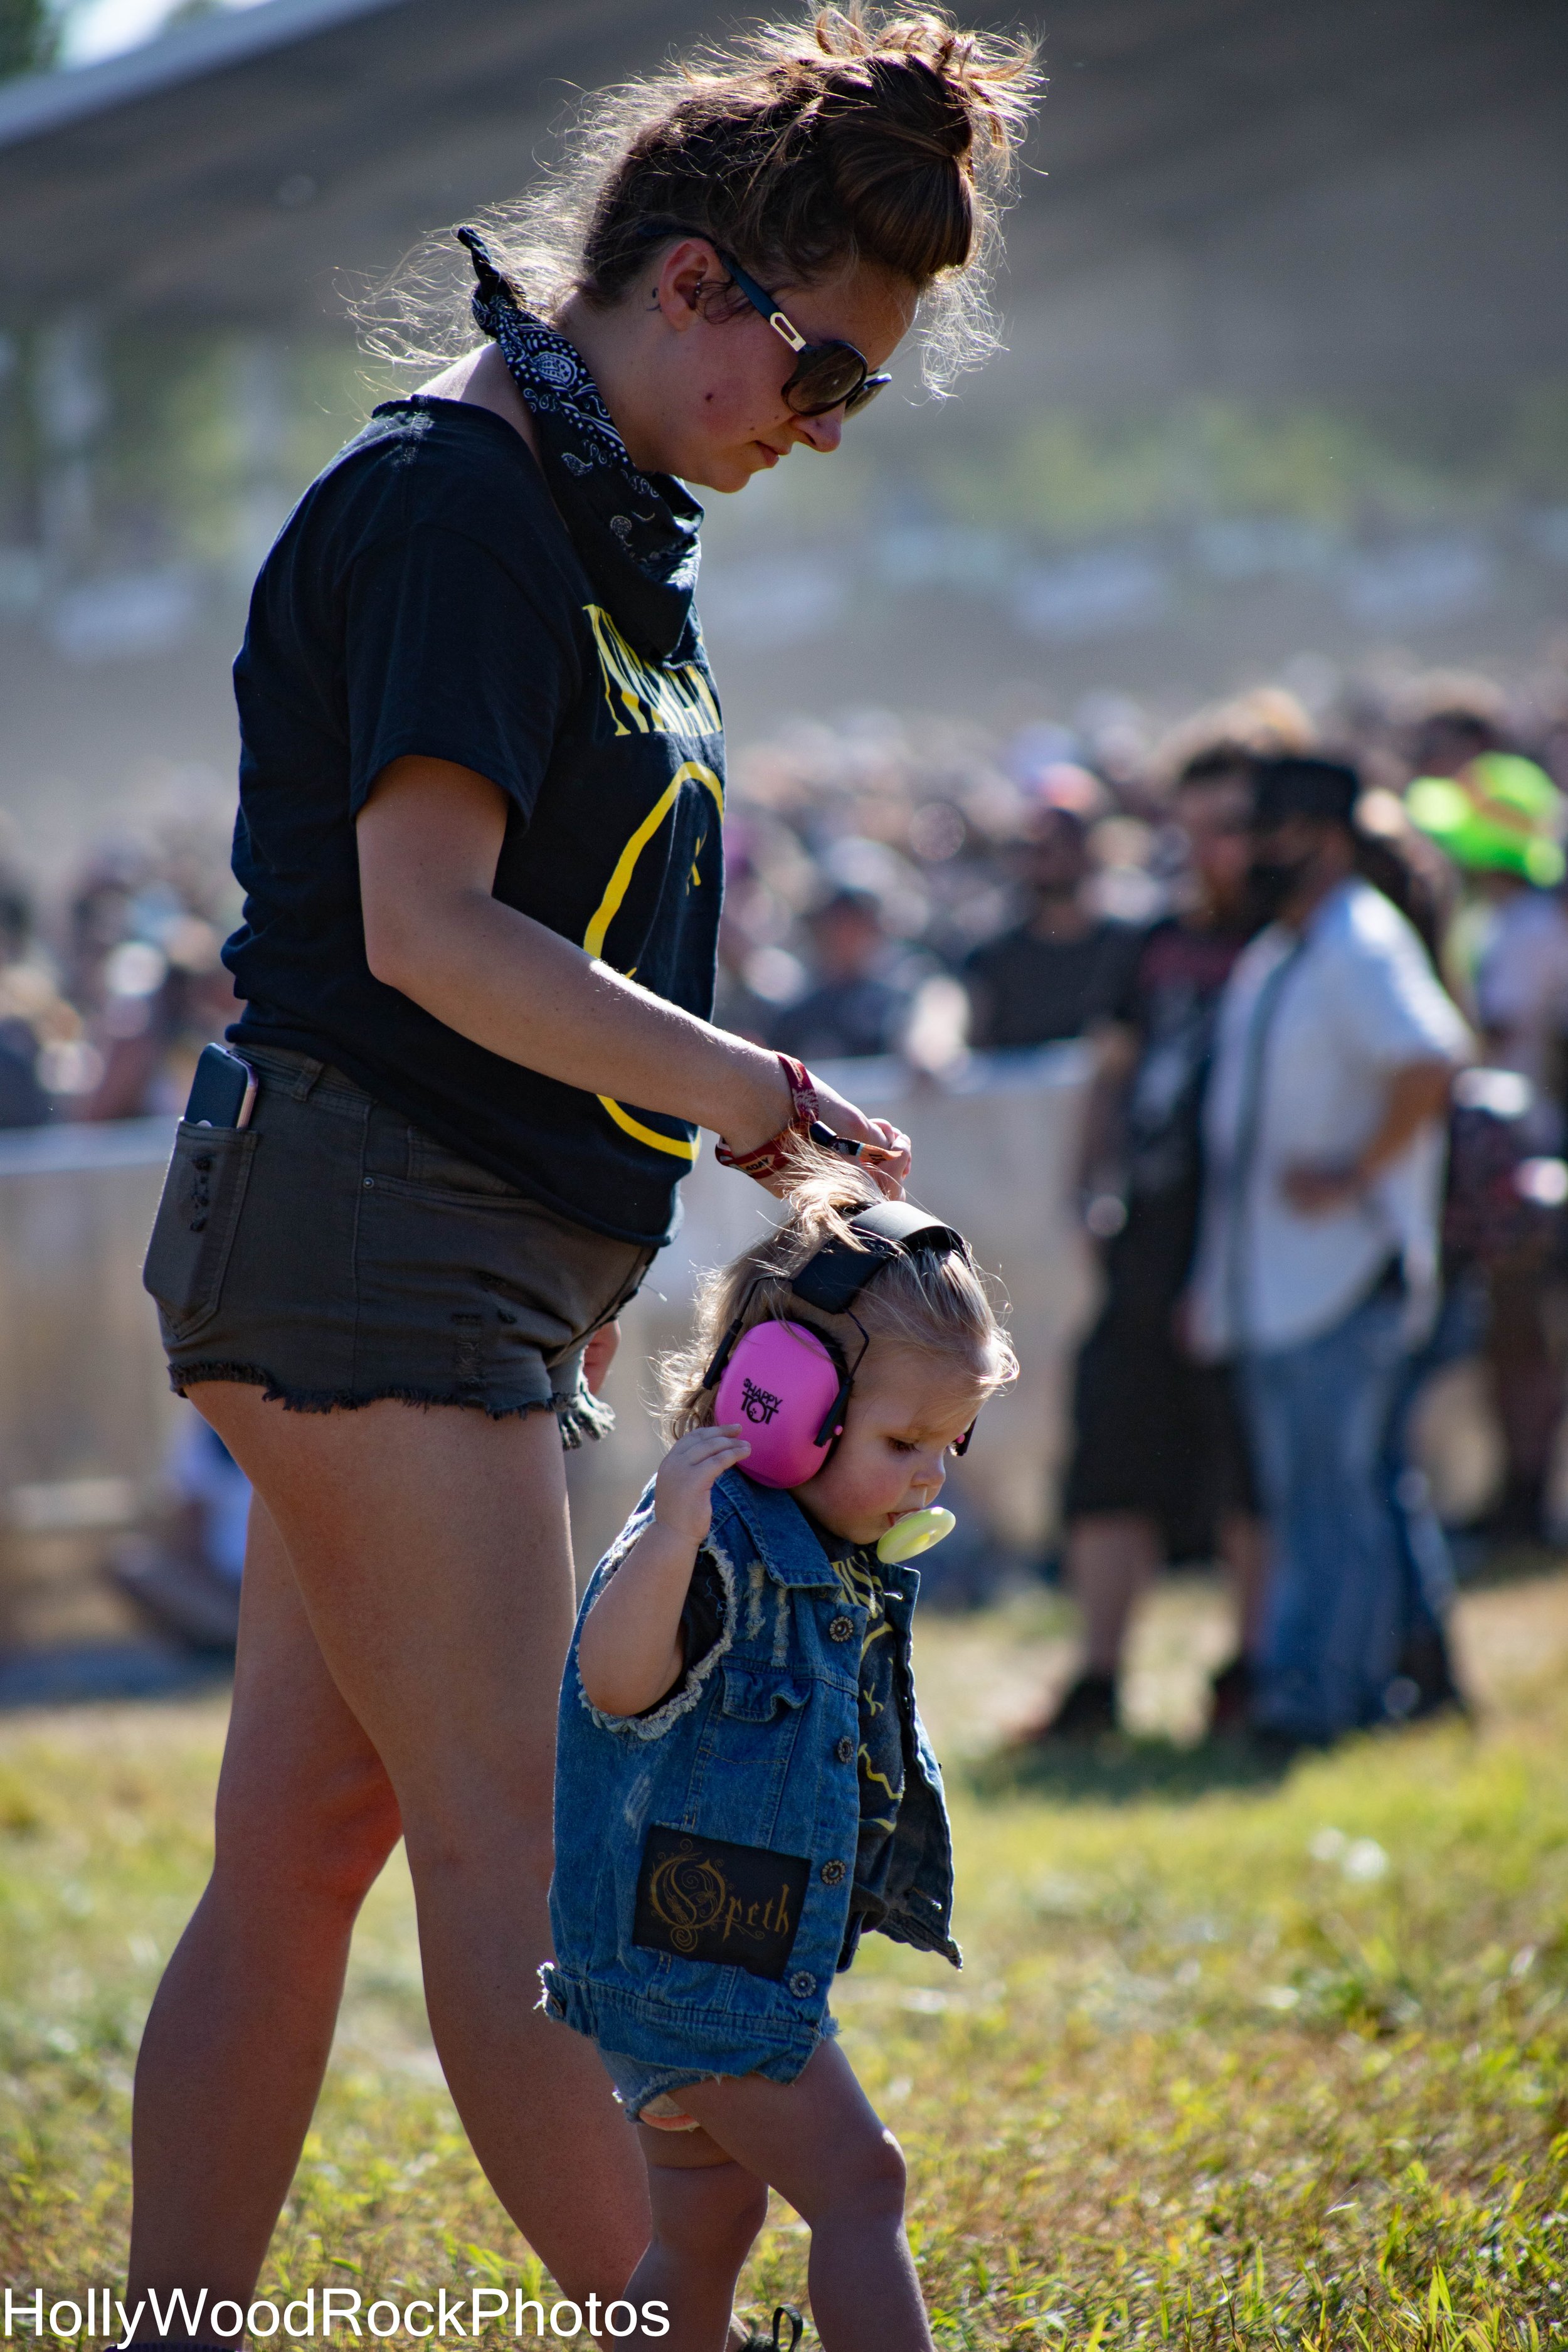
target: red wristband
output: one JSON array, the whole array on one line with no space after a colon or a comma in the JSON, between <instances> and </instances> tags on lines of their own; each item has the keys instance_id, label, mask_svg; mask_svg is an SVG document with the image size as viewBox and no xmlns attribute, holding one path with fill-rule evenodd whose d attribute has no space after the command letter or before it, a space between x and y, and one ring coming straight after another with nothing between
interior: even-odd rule
<instances>
[{"instance_id":1,"label":"red wristband","mask_svg":"<svg viewBox=\"0 0 1568 2352\"><path fill-rule=\"evenodd\" d=\"M804 1064L781 1053L777 1056L790 1091L792 1107L791 1129L805 1130L819 1115L819 1099L815 1083Z\"/></svg>"},{"instance_id":2,"label":"red wristband","mask_svg":"<svg viewBox=\"0 0 1568 2352\"><path fill-rule=\"evenodd\" d=\"M784 1171L792 1158L795 1138L807 1132L818 1115L818 1096L814 1083L805 1065L782 1054L777 1056L791 1094L791 1118L789 1123L773 1137L745 1154L734 1154L721 1138L715 1148L719 1162L762 1182Z\"/></svg>"}]
</instances>

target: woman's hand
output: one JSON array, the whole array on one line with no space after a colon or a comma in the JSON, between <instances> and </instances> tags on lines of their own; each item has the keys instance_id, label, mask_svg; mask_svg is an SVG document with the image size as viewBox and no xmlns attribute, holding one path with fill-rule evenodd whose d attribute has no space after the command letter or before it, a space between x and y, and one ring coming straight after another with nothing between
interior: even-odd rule
<instances>
[{"instance_id":1,"label":"woman's hand","mask_svg":"<svg viewBox=\"0 0 1568 2352\"><path fill-rule=\"evenodd\" d=\"M870 1118L814 1074L822 1121L836 1133L864 1143L868 1148L857 1164L867 1168L888 1197L900 1200L911 1168L912 1150L908 1135L889 1121Z\"/></svg>"},{"instance_id":2,"label":"woman's hand","mask_svg":"<svg viewBox=\"0 0 1568 2352\"><path fill-rule=\"evenodd\" d=\"M797 1148L809 1139L828 1152L838 1137L862 1148L844 1154L868 1171L887 1197L901 1199L911 1156L909 1139L888 1120L872 1119L800 1064L775 1056L789 1107L781 1119L772 1109L764 1121L754 1117L749 1124L741 1105L727 1118L718 1155L722 1164L734 1167L777 1197L786 1197L800 1174Z\"/></svg>"},{"instance_id":3,"label":"woman's hand","mask_svg":"<svg viewBox=\"0 0 1568 2352\"><path fill-rule=\"evenodd\" d=\"M740 1434L740 1424L726 1424L692 1431L679 1439L665 1458L657 1477L655 1490L655 1523L690 1548L693 1555L707 1538L711 1523L711 1489L718 1477L750 1454L750 1445Z\"/></svg>"}]
</instances>

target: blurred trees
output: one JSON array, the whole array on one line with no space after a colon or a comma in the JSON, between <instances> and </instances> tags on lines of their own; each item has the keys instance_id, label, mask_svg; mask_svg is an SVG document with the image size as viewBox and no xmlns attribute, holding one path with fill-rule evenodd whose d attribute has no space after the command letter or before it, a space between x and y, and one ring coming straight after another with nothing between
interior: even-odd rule
<instances>
[{"instance_id":1,"label":"blurred trees","mask_svg":"<svg viewBox=\"0 0 1568 2352\"><path fill-rule=\"evenodd\" d=\"M45 0L0 0L0 79L48 68L55 60L60 34L59 17Z\"/></svg>"},{"instance_id":2,"label":"blurred trees","mask_svg":"<svg viewBox=\"0 0 1568 2352\"><path fill-rule=\"evenodd\" d=\"M82 13L78 0L0 0L0 81L31 72L45 70L69 57L67 39L73 19ZM174 0L170 7L147 38L216 11L224 0Z\"/></svg>"},{"instance_id":3,"label":"blurred trees","mask_svg":"<svg viewBox=\"0 0 1568 2352\"><path fill-rule=\"evenodd\" d=\"M1028 530L1056 541L1092 541L1115 532L1191 523L1224 516L1289 517L1329 530L1471 517L1519 498L1568 499L1568 385L1546 382L1500 387L1496 396L1451 415L1442 399L1402 403L1389 415L1369 407L1251 404L1213 396L1189 397L1156 410L1108 414L1044 407L931 463L925 486L954 520Z\"/></svg>"}]
</instances>

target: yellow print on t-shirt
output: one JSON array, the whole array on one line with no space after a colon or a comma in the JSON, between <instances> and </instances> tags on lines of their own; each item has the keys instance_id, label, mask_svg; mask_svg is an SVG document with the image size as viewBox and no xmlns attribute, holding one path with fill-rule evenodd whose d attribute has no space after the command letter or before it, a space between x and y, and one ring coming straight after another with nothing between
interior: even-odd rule
<instances>
[{"instance_id":1,"label":"yellow print on t-shirt","mask_svg":"<svg viewBox=\"0 0 1568 2352\"><path fill-rule=\"evenodd\" d=\"M630 646L604 608L591 603L584 607L592 627L600 661L606 699L616 735L663 733L677 736L718 736L721 731L721 719L710 683L698 663L661 666L647 663Z\"/></svg>"},{"instance_id":2,"label":"yellow print on t-shirt","mask_svg":"<svg viewBox=\"0 0 1568 2352\"><path fill-rule=\"evenodd\" d=\"M700 761L684 761L663 793L625 845L582 942L587 954L596 959L604 953L607 933L626 896L641 855L670 815L683 789L689 784L704 789L711 795L721 821L723 814L723 789L718 774ZM668 1136L646 1125L615 1099L602 1094L597 1098L615 1123L637 1139L669 1156L694 1162L696 1143L688 1138Z\"/></svg>"}]
</instances>

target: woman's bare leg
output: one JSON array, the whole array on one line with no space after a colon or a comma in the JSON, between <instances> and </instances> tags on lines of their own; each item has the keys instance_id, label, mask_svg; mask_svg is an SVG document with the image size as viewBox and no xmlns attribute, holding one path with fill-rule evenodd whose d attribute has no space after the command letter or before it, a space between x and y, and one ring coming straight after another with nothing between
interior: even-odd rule
<instances>
[{"instance_id":1,"label":"woman's bare leg","mask_svg":"<svg viewBox=\"0 0 1568 2352\"><path fill-rule=\"evenodd\" d=\"M224 1382L197 1389L194 1398L267 1501L326 1672L384 1768L401 1817L416 1896L428 2012L448 2084L478 2156L502 2202L569 2296L619 2294L647 2235L647 2191L636 2149L592 2048L538 2011L537 1965L550 1951L547 1909L556 1697L574 1607L560 1437L548 1413L499 1422L463 1408L420 1409L389 1402L319 1415L288 1413L252 1388ZM207 2099L184 2119L187 2131L224 2140L228 2117ZM166 2048L184 2031L176 1992L165 2024Z\"/></svg>"},{"instance_id":2,"label":"woman's bare leg","mask_svg":"<svg viewBox=\"0 0 1568 2352\"><path fill-rule=\"evenodd\" d=\"M214 2297L247 2300L296 2167L330 2052L354 1916L400 1832L395 1801L378 1758L325 1670L273 1522L258 1498L252 1507L233 1708L218 1792L213 1877L167 1969L148 2021L137 2069L133 2133L136 2191L130 2272L130 2309L145 2292L207 2287Z\"/></svg>"}]
</instances>

